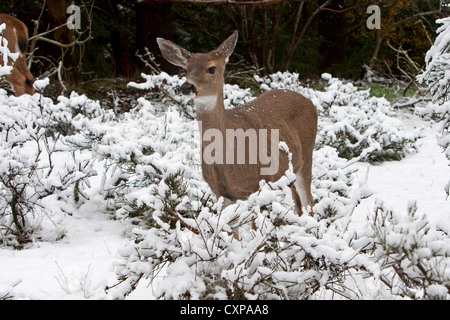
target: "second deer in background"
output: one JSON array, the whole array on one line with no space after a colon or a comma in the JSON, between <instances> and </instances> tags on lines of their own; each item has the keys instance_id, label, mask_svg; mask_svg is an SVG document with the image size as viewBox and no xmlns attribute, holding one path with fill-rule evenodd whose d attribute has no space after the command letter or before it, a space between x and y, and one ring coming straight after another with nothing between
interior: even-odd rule
<instances>
[{"instance_id":1,"label":"second deer in background","mask_svg":"<svg viewBox=\"0 0 450 320\"><path fill-rule=\"evenodd\" d=\"M16 96L19 96L25 93L32 95L34 94L34 79L28 68L26 61L26 54L28 47L28 28L23 22L7 14L0 14L0 25L4 23L6 27L0 36L0 42L5 38L8 42L8 48L11 53L19 53L19 56L15 62L11 74L6 77L6 80L13 86ZM10 67L13 63L12 58L8 58L7 63ZM3 55L0 52L0 59L4 59Z\"/></svg>"}]
</instances>

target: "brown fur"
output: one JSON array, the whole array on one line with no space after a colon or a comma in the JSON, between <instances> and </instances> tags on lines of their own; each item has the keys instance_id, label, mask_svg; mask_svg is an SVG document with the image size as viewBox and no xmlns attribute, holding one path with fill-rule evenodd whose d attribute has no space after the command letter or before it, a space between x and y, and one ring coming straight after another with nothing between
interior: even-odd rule
<instances>
[{"instance_id":1,"label":"brown fur","mask_svg":"<svg viewBox=\"0 0 450 320\"><path fill-rule=\"evenodd\" d=\"M0 24L6 23L6 29L3 30L2 36L8 40L8 48L11 53L20 53L19 57L16 61L13 69L10 75L5 79L14 87L15 95L19 96L25 93L32 95L34 92L34 86L33 88L34 79L28 68L26 61L26 53L28 45L28 28L24 23L17 19L6 14L0 14ZM10 58L7 65L12 65L12 61ZM0 53L0 59L3 59L2 55Z\"/></svg>"},{"instance_id":2,"label":"brown fur","mask_svg":"<svg viewBox=\"0 0 450 320\"><path fill-rule=\"evenodd\" d=\"M224 72L227 59L232 52L237 40L237 31L217 49L207 54L201 53L192 54L180 47L164 39L158 39L162 53L169 62L182 67L187 71L187 82L195 87L195 96L194 101L197 107L197 119L201 125L202 135L210 128L219 129L224 137L223 153L225 158L225 130L242 128L245 132L248 128L257 129L279 129L279 142L283 141L287 144L292 155L292 161L294 172L303 178L304 193L308 203L303 205L310 206L312 215L313 199L310 189L311 181L312 157L317 129L317 111L310 100L295 92L288 90L273 90L262 94L256 99L245 105L236 107L228 110L224 108L223 99ZM260 180L275 181L279 179L288 168L288 160L285 153L280 151L279 168L277 173L271 176L262 176L260 169L267 166L260 163L254 164L206 164L203 160L202 167L202 173L214 194L218 197L222 196L233 202L238 199L246 199L252 193L258 190ZM298 193L293 184L292 191L298 214L302 214L302 204ZM214 106L203 106L200 102L201 97L218 96ZM210 143L202 141L202 153ZM214 75L208 71L211 66L217 67ZM248 159L249 147L246 142L246 159ZM269 143L267 150L271 150L270 145L270 138ZM235 148L235 160L237 149Z\"/></svg>"}]
</instances>

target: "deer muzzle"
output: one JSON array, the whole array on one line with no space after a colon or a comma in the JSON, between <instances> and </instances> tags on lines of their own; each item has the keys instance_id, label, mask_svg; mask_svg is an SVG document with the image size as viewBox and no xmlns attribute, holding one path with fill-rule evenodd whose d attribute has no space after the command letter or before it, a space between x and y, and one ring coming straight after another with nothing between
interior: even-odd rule
<instances>
[{"instance_id":1,"label":"deer muzzle","mask_svg":"<svg viewBox=\"0 0 450 320\"><path fill-rule=\"evenodd\" d=\"M197 90L196 87L194 85L187 82L186 82L181 85L181 91L183 95L197 94Z\"/></svg>"}]
</instances>

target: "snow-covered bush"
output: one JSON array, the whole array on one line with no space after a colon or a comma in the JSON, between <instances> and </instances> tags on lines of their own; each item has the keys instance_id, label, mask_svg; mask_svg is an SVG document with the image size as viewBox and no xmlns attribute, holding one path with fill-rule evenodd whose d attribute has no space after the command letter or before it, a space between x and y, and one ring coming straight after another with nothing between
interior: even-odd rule
<instances>
[{"instance_id":1,"label":"snow-covered bush","mask_svg":"<svg viewBox=\"0 0 450 320\"><path fill-rule=\"evenodd\" d=\"M413 299L437 299L446 300L450 299L450 271L448 267L450 263L450 239L446 233L430 225L426 215L418 213L416 202L410 202L406 214L394 211L386 206L381 199L377 199L375 213L370 216L368 221L372 228L369 237L373 239L374 260L379 263L381 273L379 277L388 288L394 296L405 297Z\"/></svg>"},{"instance_id":2,"label":"snow-covered bush","mask_svg":"<svg viewBox=\"0 0 450 320\"><path fill-rule=\"evenodd\" d=\"M55 106L52 101L37 94L32 97L26 96L17 98L7 96L5 90L0 90L0 240L0 244L5 244L19 246L35 238L52 239L60 238L65 231L57 229L48 233L44 225L48 223L44 217L50 217L53 213L69 209L64 206L64 202L71 202L78 186L92 173L88 158L84 159L75 151L71 153L64 141L64 135L58 130L71 116L71 112L67 105L61 104Z\"/></svg>"},{"instance_id":3,"label":"snow-covered bush","mask_svg":"<svg viewBox=\"0 0 450 320\"><path fill-rule=\"evenodd\" d=\"M419 81L426 84L430 91L434 102L437 103L442 104L450 99L448 94L450 87L450 17L439 19L435 22L443 25L437 29L438 35L433 45L427 53L425 58L426 68L423 73L418 76Z\"/></svg>"},{"instance_id":4,"label":"snow-covered bush","mask_svg":"<svg viewBox=\"0 0 450 320\"><path fill-rule=\"evenodd\" d=\"M199 139L196 122L182 116L176 107L169 107L161 114L157 112L156 105L140 97L138 106L123 115L120 119L116 118L100 121L88 121L80 126L80 133L66 139L74 146L81 149L88 149L94 158L104 163L103 181L99 191L107 198L111 199L110 208L118 218L125 217L145 222L150 226L154 226L154 220L159 218L153 213L161 206L169 187L179 187L177 192L179 197L185 196L181 185L177 185L179 179L187 179L195 184L202 184L202 179L199 167ZM173 194L168 200L178 202ZM180 199L192 203L192 199Z\"/></svg>"},{"instance_id":5,"label":"snow-covered bush","mask_svg":"<svg viewBox=\"0 0 450 320\"><path fill-rule=\"evenodd\" d=\"M450 85L450 17L439 19L435 22L443 25L437 29L438 35L433 45L427 53L425 58L426 66L425 70L417 77L419 82L426 84L432 96L432 101L427 104L424 108L421 107L416 109L417 113L422 116L442 121L438 134L437 139L438 144L443 148L447 158L450 160L450 97L449 93ZM448 195L450 194L450 179L445 188Z\"/></svg>"},{"instance_id":6,"label":"snow-covered bush","mask_svg":"<svg viewBox=\"0 0 450 320\"><path fill-rule=\"evenodd\" d=\"M154 228L149 230L135 229L136 240L133 244L122 249L120 253L123 258L118 265L117 272L122 283L120 287L115 287L111 294L117 298L121 298L133 290L142 277L154 278L153 291L158 298L227 299L306 299L319 290L335 290L345 295L353 296L345 288L345 275L361 268L371 269L371 262L367 259L354 259L358 252L366 243L350 244L351 239L343 239L339 232L339 223L316 219L306 216L299 218L292 210L290 201L286 197L289 188L286 183L290 179L284 178L276 188L263 184L260 193L252 195L248 201L239 202L224 209L220 208L221 201L211 208L204 207L198 215L178 221L174 229ZM160 272L164 273L163 279L156 279Z\"/></svg>"},{"instance_id":7,"label":"snow-covered bush","mask_svg":"<svg viewBox=\"0 0 450 320\"><path fill-rule=\"evenodd\" d=\"M152 98L153 101L160 101L164 105L168 103L177 105L181 112L190 119L195 119L195 111L192 102L177 92L178 88L184 83L185 79L177 76L171 76L164 72L159 72L161 73L148 75L143 73L141 75L146 81L142 83L130 82L128 86L144 90L150 90L155 94ZM155 112L161 112L161 110L156 109Z\"/></svg>"}]
</instances>

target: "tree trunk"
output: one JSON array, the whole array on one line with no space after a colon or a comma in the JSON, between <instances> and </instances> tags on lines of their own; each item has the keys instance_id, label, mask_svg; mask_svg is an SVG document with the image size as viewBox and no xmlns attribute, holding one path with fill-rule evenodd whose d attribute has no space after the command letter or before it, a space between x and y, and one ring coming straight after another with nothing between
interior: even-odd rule
<instances>
[{"instance_id":1,"label":"tree trunk","mask_svg":"<svg viewBox=\"0 0 450 320\"><path fill-rule=\"evenodd\" d=\"M286 57L283 68L281 68L285 71L289 69L289 65L297 47L303 38L311 24L314 20L318 14L320 14L322 10L332 3L333 0L326 0L321 6L317 8L313 14L312 14L303 27L299 35L290 50Z\"/></svg>"},{"instance_id":2,"label":"tree trunk","mask_svg":"<svg viewBox=\"0 0 450 320\"><path fill-rule=\"evenodd\" d=\"M373 54L369 63L369 67L372 71L374 67L374 65L378 56L379 51L381 46L382 39L381 30L377 29L376 32L376 42Z\"/></svg>"},{"instance_id":3,"label":"tree trunk","mask_svg":"<svg viewBox=\"0 0 450 320\"><path fill-rule=\"evenodd\" d=\"M346 23L344 14L332 11L325 11L317 18L317 28L320 35L329 40L320 47L320 50L322 58L318 65L319 70L327 70L330 66L342 64L345 60L345 52L348 38L345 34ZM344 0L335 0L330 6L330 10L338 10L345 7Z\"/></svg>"},{"instance_id":4,"label":"tree trunk","mask_svg":"<svg viewBox=\"0 0 450 320\"><path fill-rule=\"evenodd\" d=\"M62 0L47 0L46 4L48 11L48 20L50 24L50 29L54 28L61 25L65 24L67 20L66 13L67 8L69 4ZM66 28L60 28L54 32L53 36L56 41L63 43L70 43L71 36L69 33L70 29Z\"/></svg>"},{"instance_id":5,"label":"tree trunk","mask_svg":"<svg viewBox=\"0 0 450 320\"><path fill-rule=\"evenodd\" d=\"M50 29L57 27L66 23L67 21L67 15L66 11L68 7L72 1L56 0L47 0L46 4L48 11L48 15L47 17L50 25ZM79 63L79 49L75 46L68 49L69 56L68 59L63 59L67 49L63 49L57 48L60 53L62 49L63 51L61 58L63 61L63 66L67 69L71 69L71 73L72 79L74 83L79 83L81 78L80 76ZM53 35L54 39L59 42L64 44L68 44L72 42L73 38L73 31L67 27L63 27L55 31Z\"/></svg>"},{"instance_id":6,"label":"tree trunk","mask_svg":"<svg viewBox=\"0 0 450 320\"><path fill-rule=\"evenodd\" d=\"M172 73L176 72L178 69L165 60L162 55L156 41L156 37L161 37L169 40L173 40L173 22L172 5L170 2L150 1L136 2L136 35L137 49L140 54L145 53L145 48L154 53L156 61L161 67L161 69L167 72Z\"/></svg>"},{"instance_id":7,"label":"tree trunk","mask_svg":"<svg viewBox=\"0 0 450 320\"><path fill-rule=\"evenodd\" d=\"M115 3L113 4L111 0L107 0L108 9L116 28L111 31L111 42L113 53L115 59L117 71L121 74L127 77L132 75L133 70L129 54L129 50L128 46L127 37L123 30L121 26L117 4Z\"/></svg>"}]
</instances>

